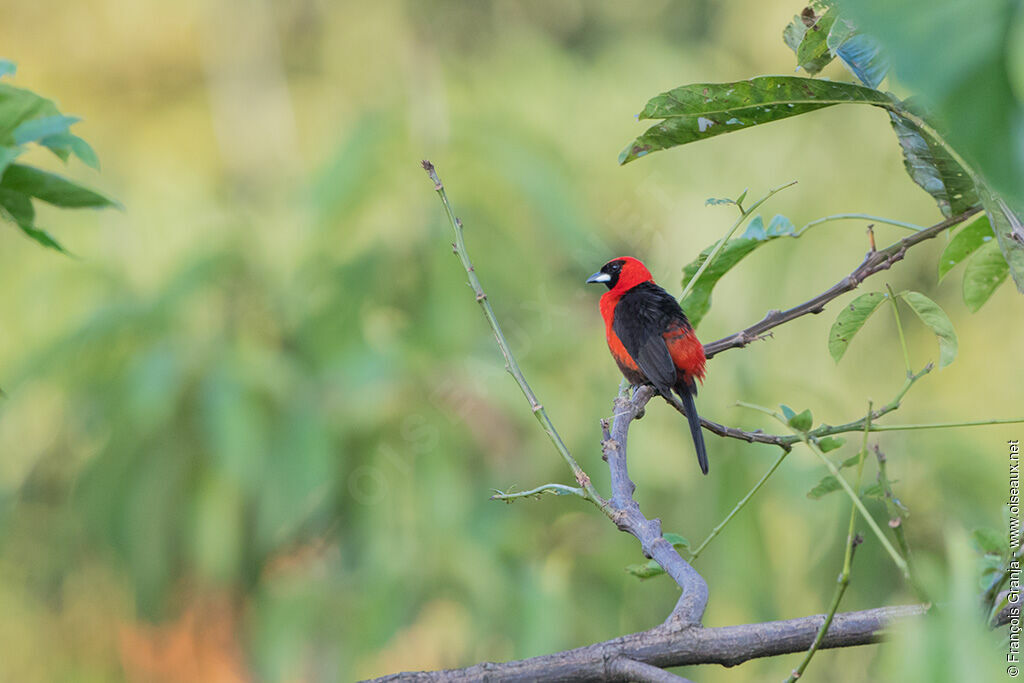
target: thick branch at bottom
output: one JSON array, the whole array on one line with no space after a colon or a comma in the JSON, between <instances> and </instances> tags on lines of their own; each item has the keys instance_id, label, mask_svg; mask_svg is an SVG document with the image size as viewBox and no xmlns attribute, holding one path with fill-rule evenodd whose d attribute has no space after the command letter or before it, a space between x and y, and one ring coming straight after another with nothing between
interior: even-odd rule
<instances>
[{"instance_id":1,"label":"thick branch at bottom","mask_svg":"<svg viewBox=\"0 0 1024 683\"><path fill-rule=\"evenodd\" d=\"M683 665L714 664L733 666L752 659L807 651L824 621L824 614L790 620L711 628L695 627L675 630L662 626L580 648L523 660L501 663L483 663L468 668L429 672L404 672L383 677L374 681L536 681L622 681L622 675L610 663L623 658L663 668ZM903 605L836 614L820 649L847 647L878 642L882 637L882 631L899 619L923 615L927 609L925 605Z\"/></svg>"}]
</instances>

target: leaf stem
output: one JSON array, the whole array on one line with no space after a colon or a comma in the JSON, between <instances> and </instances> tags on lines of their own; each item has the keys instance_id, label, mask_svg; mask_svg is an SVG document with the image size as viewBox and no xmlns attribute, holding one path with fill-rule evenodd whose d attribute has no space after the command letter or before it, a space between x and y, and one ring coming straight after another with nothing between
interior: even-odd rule
<instances>
[{"instance_id":1,"label":"leaf stem","mask_svg":"<svg viewBox=\"0 0 1024 683\"><path fill-rule=\"evenodd\" d=\"M789 427L812 451L826 466L853 502L875 535L901 571L906 579L910 580L909 569L905 561L895 549L883 533L860 499L859 495L855 492L832 461L823 453L815 442L810 437L808 432L803 432L790 426L785 417L772 410L754 404L739 402L738 405L760 411L774 418L783 425Z\"/></svg>"},{"instance_id":2,"label":"leaf stem","mask_svg":"<svg viewBox=\"0 0 1024 683\"><path fill-rule=\"evenodd\" d=\"M911 223L874 215L862 213L840 213L823 217L809 222L795 232L795 236L800 236L809 229L814 226L828 222L843 220L862 220L891 225L908 229L917 232L926 229L922 226Z\"/></svg>"},{"instance_id":3,"label":"leaf stem","mask_svg":"<svg viewBox=\"0 0 1024 683\"><path fill-rule=\"evenodd\" d=\"M759 490L768 479L776 470L789 453L789 450L783 449L780 455L766 472L746 495L741 499L721 522L715 526L709 535L691 554L690 561L691 563L696 560L706 547L743 508L747 503Z\"/></svg>"},{"instance_id":4,"label":"leaf stem","mask_svg":"<svg viewBox=\"0 0 1024 683\"><path fill-rule=\"evenodd\" d=\"M912 376L913 372L911 364L907 345L902 325L896 300L896 296L890 285L886 283L886 288L893 312L900 342L905 362L906 372L908 377Z\"/></svg>"},{"instance_id":5,"label":"leaf stem","mask_svg":"<svg viewBox=\"0 0 1024 683\"><path fill-rule=\"evenodd\" d=\"M517 499L535 496L539 498L543 493L550 493L556 495L574 495L588 500L587 492L584 489L555 483L550 483L542 485L530 490L519 492L504 492L495 489L495 494L490 497L490 500L499 500L510 502Z\"/></svg>"},{"instance_id":6,"label":"leaf stem","mask_svg":"<svg viewBox=\"0 0 1024 683\"><path fill-rule=\"evenodd\" d=\"M579 465L559 435L546 411L527 382L514 356L471 262L465 245L462 222L457 218L449 201L444 187L432 163L424 159L422 166L434 183L434 187L444 207L454 232L456 241L452 244L453 250L460 260L467 274L470 284L496 339L498 345L505 359L505 368L513 376L529 403L532 411L538 422L571 470L586 494L585 498L610 514L606 502L594 488L589 477Z\"/></svg>"}]
</instances>

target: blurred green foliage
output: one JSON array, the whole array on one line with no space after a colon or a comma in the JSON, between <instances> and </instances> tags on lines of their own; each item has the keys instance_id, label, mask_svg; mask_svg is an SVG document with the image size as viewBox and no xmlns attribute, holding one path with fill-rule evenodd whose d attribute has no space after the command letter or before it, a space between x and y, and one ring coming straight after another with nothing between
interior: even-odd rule
<instances>
[{"instance_id":1,"label":"blurred green foliage","mask_svg":"<svg viewBox=\"0 0 1024 683\"><path fill-rule=\"evenodd\" d=\"M86 177L125 204L125 212L37 212L78 260L5 236L0 254L0 384L8 393L0 417L0 680L333 680L539 654L651 627L669 611L676 591L663 577L640 583L623 568L643 560L634 542L574 498L550 496L506 506L487 501L491 489L563 481L566 474L508 377L448 245L448 229L417 163L426 156L439 165L463 221L475 264L525 373L584 468L607 491L597 441L618 382L586 276L612 255L634 253L668 284L732 223L734 207L704 206L704 199L800 181L765 208L800 225L838 211L863 211L928 225L940 218L933 201L906 174L886 116L871 108L836 108L618 167L614 155L635 130L636 103L684 82L724 82L793 69L793 55L777 35L798 9L789 3L378 2L200 3L47 0L8 7L2 29L6 55L19 63L18 87L57 96L104 159L104 173ZM1013 425L980 430L880 435L900 497L912 512L904 526L916 560L955 609L911 627L905 646L818 653L809 674L837 681L906 679L953 662L1000 663L991 634L951 637L970 620L964 580L977 590L959 529L998 525L1006 486L1005 440L1021 434ZM842 554L848 501L805 496L826 471L809 453L798 451L701 557L696 567L712 580L708 626L800 616L824 610ZM888 398L903 382L903 363L889 319L864 327L838 367L825 350L831 316L804 318L777 330L773 339L714 358L698 404L711 419L752 429L771 425L733 406L736 400L813 406L816 418L837 423L862 415L867 396ZM1015 416L1024 373L1012 359L1024 339L1022 298L1004 286L973 316L950 281L936 285L937 240L883 277L896 289L927 292L954 320L962 352L954 364L921 380L898 413L900 422ZM685 429L674 412L653 405L631 439L631 468L642 507L688 539L702 538L766 470L775 450L720 440L709 442L714 475L705 481L690 468ZM720 280L700 335L712 340L823 290L859 263L866 248L862 224L846 221L753 253ZM914 600L880 547L869 541L860 548L844 610ZM799 660L797 656L690 674L703 681L780 679ZM906 327L916 366L937 358L934 337L925 326ZM28 149L24 161L48 171L60 163L46 149ZM876 226L879 240L901 236L900 229ZM834 63L821 75L847 77ZM884 520L882 501L866 502Z\"/></svg>"}]
</instances>

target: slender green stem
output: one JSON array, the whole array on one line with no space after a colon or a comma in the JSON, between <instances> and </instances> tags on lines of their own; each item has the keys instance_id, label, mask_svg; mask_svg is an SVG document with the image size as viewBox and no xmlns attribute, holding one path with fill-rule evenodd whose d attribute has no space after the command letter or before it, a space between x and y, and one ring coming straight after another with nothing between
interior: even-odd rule
<instances>
[{"instance_id":1,"label":"slender green stem","mask_svg":"<svg viewBox=\"0 0 1024 683\"><path fill-rule=\"evenodd\" d=\"M895 294L890 285L886 282L886 288L895 319L899 339L904 357L907 376L910 377L913 373L906 341L900 317Z\"/></svg>"},{"instance_id":2,"label":"slender green stem","mask_svg":"<svg viewBox=\"0 0 1024 683\"><path fill-rule=\"evenodd\" d=\"M1019 418L995 419L940 423L903 424L901 425L877 425L872 427L871 432L920 430L980 426L1004 424L1015 424L1024 423L1024 417Z\"/></svg>"},{"instance_id":3,"label":"slender green stem","mask_svg":"<svg viewBox=\"0 0 1024 683\"><path fill-rule=\"evenodd\" d=\"M823 217L809 222L795 232L795 236L800 236L810 228L823 223L842 220L862 220L891 225L904 228L915 231L922 231L924 227L915 224L888 218L861 213L840 213Z\"/></svg>"},{"instance_id":4,"label":"slender green stem","mask_svg":"<svg viewBox=\"0 0 1024 683\"><path fill-rule=\"evenodd\" d=\"M909 570L905 561L895 549L881 530L860 499L859 495L852 488L835 465L820 449L813 439L811 439L808 432L802 432L791 427L785 417L774 411L754 404L740 402L739 405L760 411L774 418L783 425L789 427L812 451L826 466L850 498L885 549L890 555L894 562L908 580L910 579Z\"/></svg>"},{"instance_id":5,"label":"slender green stem","mask_svg":"<svg viewBox=\"0 0 1024 683\"><path fill-rule=\"evenodd\" d=\"M495 489L495 495L490 496L490 500L500 500L510 502L517 499L534 496L539 497L544 493L548 493L556 495L574 495L586 499L589 497L584 489L555 483L548 483L527 491L517 492L505 492Z\"/></svg>"},{"instance_id":6,"label":"slender green stem","mask_svg":"<svg viewBox=\"0 0 1024 683\"><path fill-rule=\"evenodd\" d=\"M776 470L786 457L790 451L783 449L780 455L772 465L747 494L740 500L723 520L716 526L713 529L709 535L691 554L690 561L691 563L696 560L706 547L743 508L747 503L759 490L768 479Z\"/></svg>"},{"instance_id":7,"label":"slender green stem","mask_svg":"<svg viewBox=\"0 0 1024 683\"><path fill-rule=\"evenodd\" d=\"M834 618L836 612L849 584L850 576L850 566L852 562L853 550L857 542L852 536L846 544L846 553L844 563L844 568L837 581L837 585L828 611L824 621L817 633L815 639L798 667L793 670L786 683L795 683L803 674L812 658L820 647Z\"/></svg>"},{"instance_id":8,"label":"slender green stem","mask_svg":"<svg viewBox=\"0 0 1024 683\"><path fill-rule=\"evenodd\" d=\"M589 477L579 465L559 435L548 415L527 382L514 356L471 262L465 244L461 220L457 218L449 201L444 187L433 165L428 161L424 161L422 165L434 183L434 187L444 207L454 232L456 241L452 245L466 272L471 286L496 339L498 345L505 359L507 371L513 376L529 403L533 412L541 427L548 435L556 449L571 469L577 481L587 494L585 498L610 514L607 503L594 488Z\"/></svg>"},{"instance_id":9,"label":"slender green stem","mask_svg":"<svg viewBox=\"0 0 1024 683\"><path fill-rule=\"evenodd\" d=\"M772 189L764 196L758 200L747 209L743 208L741 204L737 203L741 213L740 217L735 221L726 233L715 245L712 250L693 276L686 285L679 299L684 300L691 291L702 275L706 271L730 238L755 210L770 198L779 192L797 183L795 180Z\"/></svg>"}]
</instances>

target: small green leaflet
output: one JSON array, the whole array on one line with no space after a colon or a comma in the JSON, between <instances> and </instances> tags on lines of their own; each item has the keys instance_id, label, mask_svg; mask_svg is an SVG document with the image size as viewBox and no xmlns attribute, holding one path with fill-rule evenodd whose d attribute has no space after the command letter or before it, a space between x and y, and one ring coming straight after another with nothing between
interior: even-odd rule
<instances>
[{"instance_id":1,"label":"small green leaflet","mask_svg":"<svg viewBox=\"0 0 1024 683\"><path fill-rule=\"evenodd\" d=\"M665 573L661 566L653 559L644 563L627 565L624 570L640 579L648 579ZM689 548L689 542L686 538L674 533L664 533L663 537L678 549Z\"/></svg>"},{"instance_id":2,"label":"small green leaflet","mask_svg":"<svg viewBox=\"0 0 1024 683\"><path fill-rule=\"evenodd\" d=\"M851 340L886 297L886 293L878 292L871 292L859 296L843 308L830 330L828 344L829 351L835 362L839 362L845 353Z\"/></svg>"},{"instance_id":3,"label":"small green leaflet","mask_svg":"<svg viewBox=\"0 0 1024 683\"><path fill-rule=\"evenodd\" d=\"M840 448L845 442L845 438L834 436L827 436L817 440L817 442L820 450L824 453ZM854 456L855 458L860 456Z\"/></svg>"},{"instance_id":4,"label":"small green leaflet","mask_svg":"<svg viewBox=\"0 0 1024 683\"><path fill-rule=\"evenodd\" d=\"M813 419L811 411L808 408L799 413L788 418L788 424L798 431L805 432L809 430L813 424Z\"/></svg>"},{"instance_id":5,"label":"small green leaflet","mask_svg":"<svg viewBox=\"0 0 1024 683\"><path fill-rule=\"evenodd\" d=\"M833 60L833 54L826 41L839 12L833 7L828 9L814 24L808 27L796 51L798 65L812 76L818 73Z\"/></svg>"},{"instance_id":6,"label":"small green leaflet","mask_svg":"<svg viewBox=\"0 0 1024 683\"><path fill-rule=\"evenodd\" d=\"M965 305L973 313L978 311L991 296L998 287L1006 280L1010 270L998 243L994 239L981 245L968 262L964 272L962 287L962 294Z\"/></svg>"},{"instance_id":7,"label":"small green leaflet","mask_svg":"<svg viewBox=\"0 0 1024 683\"><path fill-rule=\"evenodd\" d=\"M957 232L947 245L939 260L938 271L940 283L953 268L972 254L984 244L996 239L987 216L983 214L971 223Z\"/></svg>"},{"instance_id":8,"label":"small green leaflet","mask_svg":"<svg viewBox=\"0 0 1024 683\"><path fill-rule=\"evenodd\" d=\"M934 332L938 339L940 350L939 368L947 367L955 359L958 349L958 340L952 324L945 312L933 301L919 292L905 291L899 294L918 316L920 320Z\"/></svg>"},{"instance_id":9,"label":"small green leaflet","mask_svg":"<svg viewBox=\"0 0 1024 683\"><path fill-rule=\"evenodd\" d=\"M754 250L778 237L795 235L795 227L789 219L780 215L773 216L766 230L762 217L758 215L752 219L742 237L729 240L722 248L709 268L705 270L688 295L680 303L691 324L696 328L710 309L712 292L718 281L730 270ZM712 244L701 252L699 257L684 267L682 281L684 287L694 276L716 245ZM745 191L735 202L741 202L746 193Z\"/></svg>"}]
</instances>

